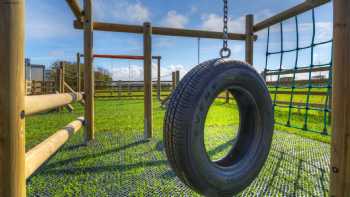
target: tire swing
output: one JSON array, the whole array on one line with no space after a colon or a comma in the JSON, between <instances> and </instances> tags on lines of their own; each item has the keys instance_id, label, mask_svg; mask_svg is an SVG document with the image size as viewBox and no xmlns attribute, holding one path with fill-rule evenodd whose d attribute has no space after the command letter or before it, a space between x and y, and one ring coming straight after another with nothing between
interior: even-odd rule
<instances>
[{"instance_id":1,"label":"tire swing","mask_svg":"<svg viewBox=\"0 0 350 197\"><path fill-rule=\"evenodd\" d=\"M240 192L245 188L257 177L265 162L268 156L273 135L274 119L272 103L267 87L263 79L255 69L250 65L246 63L238 61L226 60L221 58L207 61L198 65L185 75L171 96L166 113L164 125L164 142L167 157L172 168L180 179L188 186L200 194L207 196L231 196ZM237 136L229 152L222 158L216 161L211 161L206 151L204 143L204 129L206 116L211 105L218 95L225 90L229 90L236 100L239 111L240 123ZM226 40L224 40L224 46L220 53L223 58L225 52L228 53L226 57L230 55ZM224 0L226 8L227 2Z\"/></svg>"}]
</instances>

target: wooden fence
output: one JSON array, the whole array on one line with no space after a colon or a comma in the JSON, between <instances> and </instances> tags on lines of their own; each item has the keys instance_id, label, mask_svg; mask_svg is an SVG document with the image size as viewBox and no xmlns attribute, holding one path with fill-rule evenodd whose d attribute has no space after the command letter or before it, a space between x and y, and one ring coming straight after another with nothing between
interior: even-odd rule
<instances>
[{"instance_id":1,"label":"wooden fence","mask_svg":"<svg viewBox=\"0 0 350 197\"><path fill-rule=\"evenodd\" d=\"M26 95L38 95L47 94L51 94L55 93L56 88L56 84L55 81L49 80L51 81L36 81L32 80L34 81L26 81Z\"/></svg>"}]
</instances>

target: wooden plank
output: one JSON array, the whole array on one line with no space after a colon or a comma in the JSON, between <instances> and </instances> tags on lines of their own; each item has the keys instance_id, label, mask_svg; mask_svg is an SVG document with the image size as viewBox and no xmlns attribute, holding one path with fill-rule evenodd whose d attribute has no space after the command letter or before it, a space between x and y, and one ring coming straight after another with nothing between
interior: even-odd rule
<instances>
[{"instance_id":1,"label":"wooden plank","mask_svg":"<svg viewBox=\"0 0 350 197\"><path fill-rule=\"evenodd\" d=\"M22 197L26 196L25 167L25 143L24 98L25 94L24 59L24 37L25 26L24 20L25 16L24 13L25 7L24 0L1 0L0 4L0 77L1 81L0 86L0 196L5 197Z\"/></svg>"},{"instance_id":2,"label":"wooden plank","mask_svg":"<svg viewBox=\"0 0 350 197\"><path fill-rule=\"evenodd\" d=\"M333 0L334 16L333 28L334 34L334 48L333 52L334 56L333 79L332 108L333 111L332 116L332 134L331 163L330 186L330 196L349 196L350 192L350 120L350 104L349 102L350 94L350 20L349 9L350 11L350 1L346 0Z\"/></svg>"},{"instance_id":3,"label":"wooden plank","mask_svg":"<svg viewBox=\"0 0 350 197\"><path fill-rule=\"evenodd\" d=\"M144 137L147 138L151 138L152 136L153 123L152 102L153 102L152 97L152 28L150 23L144 23L143 27L144 37L143 35L144 51L144 122Z\"/></svg>"},{"instance_id":4,"label":"wooden plank","mask_svg":"<svg viewBox=\"0 0 350 197\"><path fill-rule=\"evenodd\" d=\"M253 65L253 59L254 41L254 34L253 30L254 20L254 16L252 15L247 15L246 18L246 31L245 48L245 61L251 65Z\"/></svg>"},{"instance_id":5,"label":"wooden plank","mask_svg":"<svg viewBox=\"0 0 350 197\"><path fill-rule=\"evenodd\" d=\"M296 6L286 10L273 16L254 25L254 32L256 32L264 29L273 25L277 24L290 18L296 16L312 9L320 6L329 2L331 1L329 0L306 0L306 1Z\"/></svg>"},{"instance_id":6,"label":"wooden plank","mask_svg":"<svg viewBox=\"0 0 350 197\"><path fill-rule=\"evenodd\" d=\"M174 28L160 27L152 27L152 34L156 35L173 36L186 37L203 38L220 39L224 36L222 32L207 31L203 30L185 29ZM130 25L110 23L94 22L93 28L97 31L121 32L143 34L143 26L134 25ZM246 34L230 33L229 32L228 37L229 40L240 40L244 41L246 38ZM78 21L74 21L74 28L79 29L83 29L83 24ZM256 40L258 36L254 36L254 40Z\"/></svg>"},{"instance_id":7,"label":"wooden plank","mask_svg":"<svg viewBox=\"0 0 350 197\"><path fill-rule=\"evenodd\" d=\"M306 95L308 94L312 95L325 96L329 93L326 92L318 91L309 91L311 92L305 91L294 91L293 94L296 95ZM282 90L269 90L270 94L286 94L291 95L292 93L292 91Z\"/></svg>"},{"instance_id":8,"label":"wooden plank","mask_svg":"<svg viewBox=\"0 0 350 197\"><path fill-rule=\"evenodd\" d=\"M94 139L94 94L94 79L93 56L93 31L92 4L92 0L84 0L84 14L85 12L84 21L84 86L85 114L85 118L86 122L84 135L85 141L90 141Z\"/></svg>"},{"instance_id":9,"label":"wooden plank","mask_svg":"<svg viewBox=\"0 0 350 197\"><path fill-rule=\"evenodd\" d=\"M82 21L82 17L83 17L81 8L80 7L77 1L78 0L66 0L66 1L70 8L76 18L76 20L81 21Z\"/></svg>"},{"instance_id":10,"label":"wooden plank","mask_svg":"<svg viewBox=\"0 0 350 197\"><path fill-rule=\"evenodd\" d=\"M265 76L276 75L284 75L296 73L301 73L318 72L328 71L332 70L332 68L328 66L326 67L316 67L310 68L312 67L307 68L293 69L285 69L280 71L276 70L271 71L267 70L264 74Z\"/></svg>"},{"instance_id":11,"label":"wooden plank","mask_svg":"<svg viewBox=\"0 0 350 197\"><path fill-rule=\"evenodd\" d=\"M26 153L25 156L26 165L25 170L25 178L27 179L28 178L56 152L57 152L60 147L66 142L67 142L70 137L80 130L80 129L83 125L84 119L83 117L79 117L74 121L70 123L63 128L59 130L54 134L33 148Z\"/></svg>"}]
</instances>

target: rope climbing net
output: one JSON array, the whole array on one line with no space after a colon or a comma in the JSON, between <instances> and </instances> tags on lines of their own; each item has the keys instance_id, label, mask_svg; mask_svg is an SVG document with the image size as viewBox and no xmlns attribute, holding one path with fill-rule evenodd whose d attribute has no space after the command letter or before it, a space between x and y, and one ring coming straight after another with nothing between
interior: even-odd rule
<instances>
[{"instance_id":1,"label":"rope climbing net","mask_svg":"<svg viewBox=\"0 0 350 197\"><path fill-rule=\"evenodd\" d=\"M295 30L295 46L286 48L287 42L286 36L290 36L290 31L285 30L286 21L279 23L275 29L269 27L267 31L266 60L263 75L267 84L273 101L273 105L275 113L275 120L276 124L318 133L325 135L329 135L329 129L331 114L332 70L333 60L332 56L333 40L331 36L325 40L316 39L318 32L319 25L317 25L315 14L315 8L310 11L311 17L311 22L307 24L311 27L311 42L305 45L305 41L300 38L300 34L305 34L305 23L300 22L301 15L298 15L290 19ZM278 48L273 50L270 48L273 44L271 40L276 38L271 33L279 34ZM330 56L326 61L320 62L319 56ZM303 62L301 58L309 58L308 63ZM318 50L321 48L327 46L328 50ZM273 56L280 60L273 61Z\"/></svg>"}]
</instances>

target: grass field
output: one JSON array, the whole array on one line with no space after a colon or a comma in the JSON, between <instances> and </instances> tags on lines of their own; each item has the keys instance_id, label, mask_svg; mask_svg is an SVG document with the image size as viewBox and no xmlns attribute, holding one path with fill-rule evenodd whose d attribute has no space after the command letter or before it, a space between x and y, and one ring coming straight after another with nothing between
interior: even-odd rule
<instances>
[{"instance_id":1,"label":"grass field","mask_svg":"<svg viewBox=\"0 0 350 197\"><path fill-rule=\"evenodd\" d=\"M318 104L322 106L320 110L316 110L315 108L311 108L307 113L307 120L305 121L306 110L295 107L290 109L290 127L285 127L288 120L289 111L289 103L291 99L291 95L289 94L271 94L272 100L280 101L288 103L288 104L278 104L275 108L275 115L276 129L293 133L309 138L328 143L330 142L330 138L331 132L329 121L329 113L324 111L324 104L327 103L327 98L323 95L311 95L309 98L309 104ZM127 97L127 96L141 99L143 98L143 94L142 90L137 92L133 92L129 95L128 92L122 92L119 96L123 97ZM308 98L307 95L303 95L295 94L293 97L293 103L306 103ZM105 92L101 92L96 95L103 97L107 97L111 96L118 97L117 91L112 93ZM311 92L312 91L321 92L327 92L327 88L312 88ZM309 90L306 88L299 88L294 91L297 92L306 92ZM164 98L171 93L168 91L162 91L161 97ZM292 90L289 88L280 88L277 90L290 91ZM304 127L306 121L307 125L307 131L300 129ZM327 135L323 135L324 128L328 129L327 130ZM224 98L226 93L222 93L220 97ZM156 97L156 91L154 91L152 96ZM325 128L324 121L326 119L327 123ZM275 90L275 88L270 87L269 90ZM224 117L218 117L216 121L220 120L220 119ZM306 107L304 105L299 107ZM231 98L232 101L232 95Z\"/></svg>"},{"instance_id":2,"label":"grass field","mask_svg":"<svg viewBox=\"0 0 350 197\"><path fill-rule=\"evenodd\" d=\"M162 128L164 113L158 102L154 101L154 137L149 140L143 140L143 100L119 100L110 98L96 100L96 140L85 146L82 142L82 132L77 134L36 173L27 182L28 196L198 196L180 182L168 165L162 142ZM276 131L271 151L267 163L257 179L240 196L287 196L299 195L318 196L327 196L328 186L329 145L324 143L284 132ZM208 113L205 129L205 145L209 156L213 159L217 159L224 155L230 147L238 123L237 110L232 102L229 105L218 99ZM83 111L80 105L76 103L74 113L62 112L34 116L26 119L26 148L29 149L78 116L82 115ZM291 132L306 132L292 130ZM277 126L277 131L281 128Z\"/></svg>"}]
</instances>

